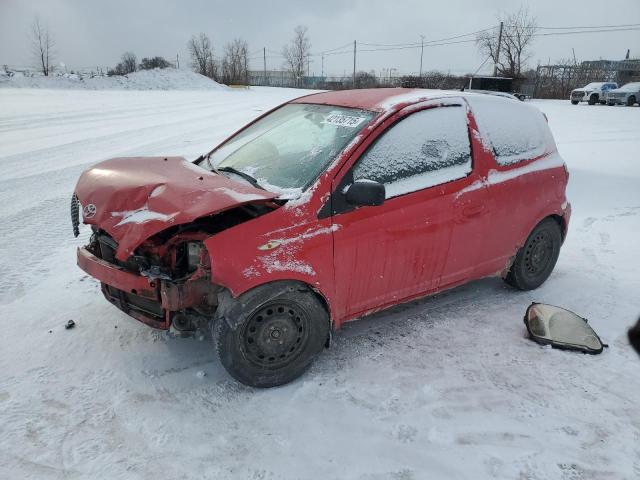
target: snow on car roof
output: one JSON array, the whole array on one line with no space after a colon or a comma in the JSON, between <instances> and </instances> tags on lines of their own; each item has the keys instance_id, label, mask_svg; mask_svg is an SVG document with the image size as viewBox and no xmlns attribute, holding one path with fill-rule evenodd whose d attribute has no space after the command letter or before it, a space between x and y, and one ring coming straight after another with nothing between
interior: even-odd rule
<instances>
[{"instance_id":1,"label":"snow on car roof","mask_svg":"<svg viewBox=\"0 0 640 480\"><path fill-rule=\"evenodd\" d=\"M468 95L463 92L455 90L411 89L405 88L378 88L376 89L364 89L323 92L309 95L295 99L290 103L306 103L319 104L376 111L385 111L394 110L396 106L415 103L426 100L454 96L458 97Z\"/></svg>"}]
</instances>

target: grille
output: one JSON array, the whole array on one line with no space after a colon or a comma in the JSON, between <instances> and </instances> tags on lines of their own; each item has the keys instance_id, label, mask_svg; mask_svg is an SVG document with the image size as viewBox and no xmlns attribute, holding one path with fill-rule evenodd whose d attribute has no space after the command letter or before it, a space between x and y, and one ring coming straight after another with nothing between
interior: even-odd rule
<instances>
[{"instance_id":1,"label":"grille","mask_svg":"<svg viewBox=\"0 0 640 480\"><path fill-rule=\"evenodd\" d=\"M584 96L584 92L572 92L572 97L575 98L582 98Z\"/></svg>"},{"instance_id":2,"label":"grille","mask_svg":"<svg viewBox=\"0 0 640 480\"><path fill-rule=\"evenodd\" d=\"M74 237L78 237L80 232L79 231L79 215L80 203L75 193L72 196L70 208L71 218Z\"/></svg>"}]
</instances>

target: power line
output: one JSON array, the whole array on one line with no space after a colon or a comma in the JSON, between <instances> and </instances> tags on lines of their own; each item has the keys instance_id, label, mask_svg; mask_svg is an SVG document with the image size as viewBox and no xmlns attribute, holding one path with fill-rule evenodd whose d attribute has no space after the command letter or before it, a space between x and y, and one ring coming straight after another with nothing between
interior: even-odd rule
<instances>
[{"instance_id":1,"label":"power line","mask_svg":"<svg viewBox=\"0 0 640 480\"><path fill-rule=\"evenodd\" d=\"M566 35L586 33L601 33L606 32L629 31L633 31L640 30L640 26L633 28L606 29L596 30L586 30L572 31L560 32L538 33L534 34L534 36L545 36L562 35Z\"/></svg>"},{"instance_id":2,"label":"power line","mask_svg":"<svg viewBox=\"0 0 640 480\"><path fill-rule=\"evenodd\" d=\"M326 54L331 52L343 49L347 47L351 46L351 42L348 42L348 43L332 49L326 50L320 53L310 54L314 56L322 55L322 53Z\"/></svg>"},{"instance_id":3,"label":"power line","mask_svg":"<svg viewBox=\"0 0 640 480\"><path fill-rule=\"evenodd\" d=\"M538 29L549 30L561 30L584 29L608 28L627 27L633 27L640 26L640 24L623 24L619 25L607 25L585 26L563 27L547 27L541 26L537 27Z\"/></svg>"},{"instance_id":4,"label":"power line","mask_svg":"<svg viewBox=\"0 0 640 480\"><path fill-rule=\"evenodd\" d=\"M598 30L582 30L570 31L558 32L538 33L534 33L530 36L536 37L553 36L565 35L582 34L603 33L607 33L623 31L636 31L640 30L640 26L633 28L604 29ZM504 38L514 38L514 35L504 35Z\"/></svg>"},{"instance_id":5,"label":"power line","mask_svg":"<svg viewBox=\"0 0 640 480\"><path fill-rule=\"evenodd\" d=\"M429 44L438 43L450 40L476 35L483 32L495 29L497 27L494 26L468 33L439 39L430 40L426 40L424 43L425 46ZM417 46L421 46L421 42L412 42L392 44L385 44L369 43L361 42L362 45L373 46L386 47Z\"/></svg>"}]
</instances>

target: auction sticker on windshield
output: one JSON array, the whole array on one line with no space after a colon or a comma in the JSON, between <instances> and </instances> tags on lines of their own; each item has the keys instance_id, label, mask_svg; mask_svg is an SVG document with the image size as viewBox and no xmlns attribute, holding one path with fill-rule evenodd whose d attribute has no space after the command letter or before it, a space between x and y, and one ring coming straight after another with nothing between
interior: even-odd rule
<instances>
[{"instance_id":1,"label":"auction sticker on windshield","mask_svg":"<svg viewBox=\"0 0 640 480\"><path fill-rule=\"evenodd\" d=\"M367 118L365 117L346 115L340 112L330 112L322 123L345 127L354 128L361 124Z\"/></svg>"}]
</instances>

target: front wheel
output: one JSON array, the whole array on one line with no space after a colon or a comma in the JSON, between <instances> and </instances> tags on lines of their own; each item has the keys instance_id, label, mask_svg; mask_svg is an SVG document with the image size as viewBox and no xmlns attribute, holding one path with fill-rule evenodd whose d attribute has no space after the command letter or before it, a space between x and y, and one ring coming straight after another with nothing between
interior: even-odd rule
<instances>
[{"instance_id":1,"label":"front wheel","mask_svg":"<svg viewBox=\"0 0 640 480\"><path fill-rule=\"evenodd\" d=\"M571 104L574 105L578 105L579 101L577 100L571 100Z\"/></svg>"},{"instance_id":2,"label":"front wheel","mask_svg":"<svg viewBox=\"0 0 640 480\"><path fill-rule=\"evenodd\" d=\"M598 101L598 95L594 95L596 94L589 96L588 104L591 105L595 105Z\"/></svg>"},{"instance_id":3,"label":"front wheel","mask_svg":"<svg viewBox=\"0 0 640 480\"><path fill-rule=\"evenodd\" d=\"M261 286L231 301L234 305L223 310L231 313L232 318L216 318L213 327L213 336L221 363L232 377L246 385L262 388L272 387L288 383L303 374L311 364L313 359L325 346L329 333L329 320L327 312L317 296L307 287L300 284L278 282Z\"/></svg>"},{"instance_id":4,"label":"front wheel","mask_svg":"<svg viewBox=\"0 0 640 480\"><path fill-rule=\"evenodd\" d=\"M536 226L527 239L523 247L518 250L516 257L507 275L504 280L510 285L521 290L531 290L540 286L550 275L557 261L562 243L562 235L559 224L553 218L547 218Z\"/></svg>"}]
</instances>

